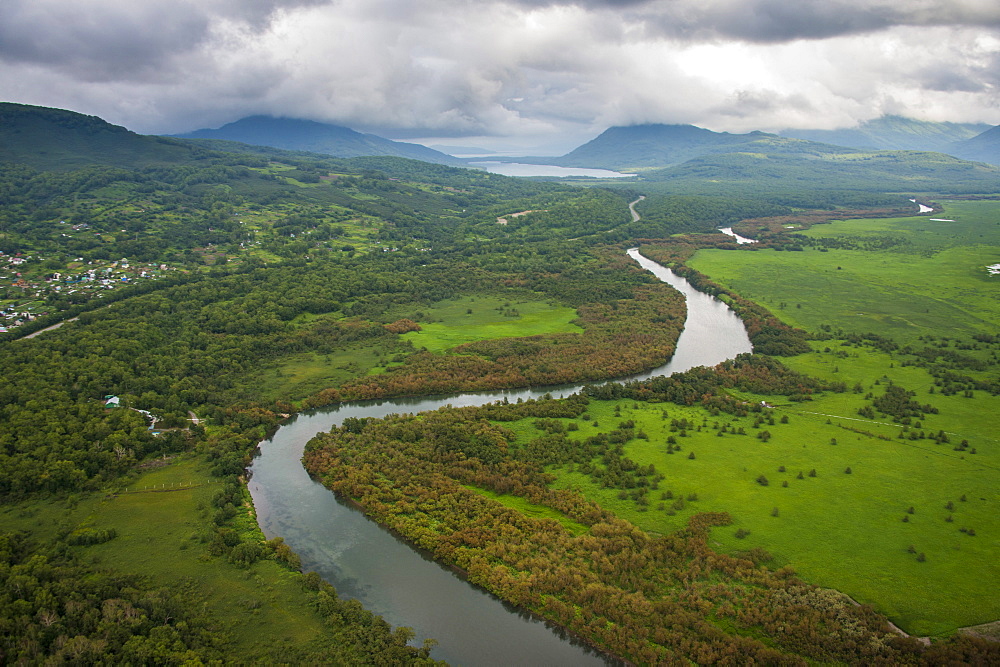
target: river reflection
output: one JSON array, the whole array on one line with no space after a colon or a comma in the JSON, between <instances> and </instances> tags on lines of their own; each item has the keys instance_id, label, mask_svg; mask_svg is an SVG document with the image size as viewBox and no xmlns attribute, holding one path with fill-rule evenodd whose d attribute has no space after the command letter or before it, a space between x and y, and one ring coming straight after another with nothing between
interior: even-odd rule
<instances>
[{"instance_id":1,"label":"river reflection","mask_svg":"<svg viewBox=\"0 0 1000 667\"><path fill-rule=\"evenodd\" d=\"M303 571L314 570L336 587L342 596L356 599L392 624L413 627L418 643L429 636L439 641L431 656L457 665L574 665L603 664L605 660L582 645L467 582L416 549L404 543L357 510L337 500L331 492L308 476L300 461L304 446L313 436L340 424L347 417L381 417L396 413L411 413L452 406L479 405L495 401L570 395L581 387L577 386L463 394L451 396L350 403L295 417L262 444L252 465L249 486L263 532L269 539L280 535L302 559ZM663 367L625 379L641 379L678 372L700 365L711 366L752 348L742 323L722 302L694 290L686 281L631 249L628 254L642 266L683 293L688 301L688 316L673 359Z\"/></svg>"}]
</instances>

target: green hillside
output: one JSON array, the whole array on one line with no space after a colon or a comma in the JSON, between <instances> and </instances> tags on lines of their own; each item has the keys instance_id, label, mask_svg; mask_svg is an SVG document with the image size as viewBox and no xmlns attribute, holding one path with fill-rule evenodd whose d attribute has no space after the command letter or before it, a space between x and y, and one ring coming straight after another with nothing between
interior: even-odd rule
<instances>
[{"instance_id":1,"label":"green hillside","mask_svg":"<svg viewBox=\"0 0 1000 667\"><path fill-rule=\"evenodd\" d=\"M332 155L338 157L351 157L380 155L402 157L443 164L462 165L463 161L421 145L393 141L371 134L364 134L345 127L308 120L262 116L251 116L227 124L217 129L203 129L177 135L182 138L207 139L217 139L264 146Z\"/></svg>"},{"instance_id":2,"label":"green hillside","mask_svg":"<svg viewBox=\"0 0 1000 667\"><path fill-rule=\"evenodd\" d=\"M967 140L953 145L947 151L965 159L985 162L996 165L1000 165L1000 126L995 126L976 136Z\"/></svg>"},{"instance_id":3,"label":"green hillside","mask_svg":"<svg viewBox=\"0 0 1000 667\"><path fill-rule=\"evenodd\" d=\"M172 139L140 135L95 117L64 110L10 103L0 103L0 160L28 165L34 168L48 170L68 170L90 165L104 165L125 168L181 163L198 157L194 148Z\"/></svg>"},{"instance_id":4,"label":"green hillside","mask_svg":"<svg viewBox=\"0 0 1000 667\"><path fill-rule=\"evenodd\" d=\"M783 130L778 133L783 136L858 148L901 150L940 151L951 153L949 149L952 144L970 139L990 127L984 123L958 123L926 121L892 115L887 115L861 123L858 127L829 130Z\"/></svg>"},{"instance_id":5,"label":"green hillside","mask_svg":"<svg viewBox=\"0 0 1000 667\"><path fill-rule=\"evenodd\" d=\"M738 152L700 157L679 165L660 170L642 172L642 180L659 184L657 190L706 194L738 191L762 193L773 192L848 190L873 192L966 193L990 193L1000 191L1000 169L963 160L939 153L907 151L887 151L867 152L856 151L816 155Z\"/></svg>"},{"instance_id":6,"label":"green hillside","mask_svg":"<svg viewBox=\"0 0 1000 667\"><path fill-rule=\"evenodd\" d=\"M650 124L610 128L596 138L559 158L551 159L551 163L558 165L633 170L679 164L705 155L738 152L754 152L774 154L794 154L817 155L847 153L850 149L787 138L761 132L742 134L720 133L690 125L673 125Z\"/></svg>"}]
</instances>

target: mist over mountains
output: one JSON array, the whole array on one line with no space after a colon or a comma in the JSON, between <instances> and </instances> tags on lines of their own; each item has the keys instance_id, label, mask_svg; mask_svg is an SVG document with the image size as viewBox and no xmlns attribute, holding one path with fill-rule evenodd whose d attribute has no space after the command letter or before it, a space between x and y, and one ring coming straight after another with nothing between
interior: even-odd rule
<instances>
[{"instance_id":1,"label":"mist over mountains","mask_svg":"<svg viewBox=\"0 0 1000 667\"><path fill-rule=\"evenodd\" d=\"M991 129L991 125L980 123L960 123L924 121L892 115L888 115L862 123L857 127L832 130L802 130L788 129L777 132L782 136L858 148L937 151L948 153L952 147Z\"/></svg>"},{"instance_id":2,"label":"mist over mountains","mask_svg":"<svg viewBox=\"0 0 1000 667\"><path fill-rule=\"evenodd\" d=\"M865 190L890 184L903 189L949 187L961 182L977 191L992 190L991 183L1000 180L995 169L965 161L1000 163L1000 128L994 127L967 139L948 143L949 155L938 152L856 148L756 131L744 134L717 132L691 125L648 124L611 128L563 156L508 158L515 161L571 167L587 167L641 172L643 180L674 184L670 187L702 190L714 182L738 184L742 190L756 182L762 187L790 187L796 181L808 180L811 187ZM337 126L308 120L251 116L213 130L200 130L173 137L142 136L98 118L63 110L2 102L0 106L0 159L28 164L43 169L70 169L89 164L137 167L190 160L194 151L258 152L268 150L306 151L339 157L392 156L466 168L470 160L451 156L418 144L399 142ZM870 124L865 130L873 141L919 146L972 133L978 126L898 120Z\"/></svg>"}]
</instances>

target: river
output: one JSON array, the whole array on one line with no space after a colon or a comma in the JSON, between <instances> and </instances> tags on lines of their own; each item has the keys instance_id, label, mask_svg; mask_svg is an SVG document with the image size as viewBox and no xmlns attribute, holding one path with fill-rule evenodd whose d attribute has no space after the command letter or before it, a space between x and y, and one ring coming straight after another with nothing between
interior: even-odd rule
<instances>
[{"instance_id":1,"label":"river","mask_svg":"<svg viewBox=\"0 0 1000 667\"><path fill-rule=\"evenodd\" d=\"M758 241L756 239L752 239L738 235L733 231L732 227L725 227L718 230L722 233L728 235L734 238L738 244L748 244L755 243Z\"/></svg>"},{"instance_id":2,"label":"river","mask_svg":"<svg viewBox=\"0 0 1000 667\"><path fill-rule=\"evenodd\" d=\"M281 535L302 560L303 571L315 570L345 597L355 598L393 625L413 627L418 642L430 636L440 643L431 653L435 658L462 665L603 665L604 659L573 640L472 585L400 540L353 508L337 500L331 492L308 476L300 461L305 444L317 433L327 431L347 417L375 417L437 409L443 406L479 405L496 400L570 395L581 387L571 386L350 403L293 418L262 444L251 466L249 486L263 533L270 539ZM683 293L687 300L688 315L673 358L662 367L624 379L641 379L678 372L697 366L710 366L752 349L742 321L721 302L692 288L687 281L631 249L628 254L643 267Z\"/></svg>"}]
</instances>

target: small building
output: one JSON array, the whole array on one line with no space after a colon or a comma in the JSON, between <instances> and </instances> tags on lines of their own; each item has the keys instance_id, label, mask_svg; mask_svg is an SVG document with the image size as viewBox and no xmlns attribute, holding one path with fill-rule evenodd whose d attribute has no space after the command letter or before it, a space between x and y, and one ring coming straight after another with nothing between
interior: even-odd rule
<instances>
[{"instance_id":1,"label":"small building","mask_svg":"<svg viewBox=\"0 0 1000 667\"><path fill-rule=\"evenodd\" d=\"M105 396L105 408L115 408L120 407L120 397L112 395L107 395L109 396Z\"/></svg>"}]
</instances>

